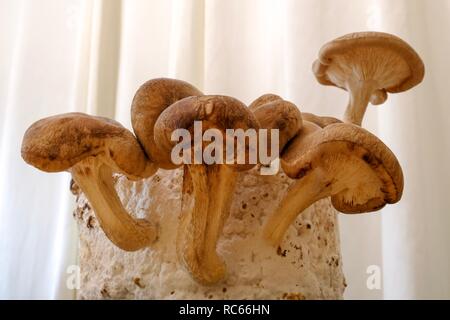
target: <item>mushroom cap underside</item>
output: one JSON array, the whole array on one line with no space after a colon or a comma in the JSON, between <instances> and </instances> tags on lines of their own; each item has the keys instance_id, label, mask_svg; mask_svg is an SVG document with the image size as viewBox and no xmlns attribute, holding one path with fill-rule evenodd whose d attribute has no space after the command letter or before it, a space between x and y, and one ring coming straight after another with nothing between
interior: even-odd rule
<instances>
[{"instance_id":1,"label":"mushroom cap underside","mask_svg":"<svg viewBox=\"0 0 450 320\"><path fill-rule=\"evenodd\" d=\"M30 126L24 135L21 152L23 158L27 163L47 172L57 172L67 170L84 159L91 156L104 156L106 161L118 171L131 176L138 176L146 170L147 160L145 154L133 134L119 123L111 119L79 113L66 113L41 119Z\"/></svg>"},{"instance_id":2,"label":"mushroom cap underside","mask_svg":"<svg viewBox=\"0 0 450 320\"><path fill-rule=\"evenodd\" d=\"M218 95L205 95L203 96L194 96L185 98L173 104L162 112L155 125L154 132L155 138L158 142L158 147L161 153L165 153L169 157L173 147L179 142L171 140L171 136L174 130L179 129L185 129L190 131L192 138L195 121L201 121L202 125L202 133L208 129L218 129L224 137L223 142L225 146L226 142L226 129L241 129L245 132L248 129L259 130L259 124L252 112L243 103L236 99L231 97ZM248 170L256 164L249 164L247 160L245 164L230 165L237 170ZM245 148L247 157L250 148L249 143L249 139L245 139Z\"/></svg>"},{"instance_id":3,"label":"mushroom cap underside","mask_svg":"<svg viewBox=\"0 0 450 320\"><path fill-rule=\"evenodd\" d=\"M405 91L419 84L423 79L425 70L422 60L413 48L399 37L390 34L378 32L360 32L346 35L336 39L324 45L319 52L319 58L313 63L313 71L319 83L326 85L331 85L346 89L346 82L351 78L357 78L354 80L374 80L378 85L379 90L394 93Z\"/></svg>"},{"instance_id":4,"label":"mushroom cap underside","mask_svg":"<svg viewBox=\"0 0 450 320\"><path fill-rule=\"evenodd\" d=\"M331 187L331 198L333 205L338 211L346 213L359 213L372 211L380 209L387 203L394 203L400 200L403 189L403 174L399 163L392 151L378 138L367 131L355 125L349 124L332 124L323 129L305 120L303 131L292 142L282 156L281 161L283 169L289 177L299 179L316 169L322 170Z\"/></svg>"},{"instance_id":5,"label":"mushroom cap underside","mask_svg":"<svg viewBox=\"0 0 450 320\"><path fill-rule=\"evenodd\" d=\"M174 103L184 98L191 96L200 96L204 94L192 85L184 81L175 79L165 78L157 78L145 82L137 91L133 99L131 110L131 120L133 129L138 139L142 145L146 153L150 159L161 167L169 169L173 167L169 158L159 153L158 143L154 140L154 126L160 114L168 107Z\"/></svg>"}]
</instances>

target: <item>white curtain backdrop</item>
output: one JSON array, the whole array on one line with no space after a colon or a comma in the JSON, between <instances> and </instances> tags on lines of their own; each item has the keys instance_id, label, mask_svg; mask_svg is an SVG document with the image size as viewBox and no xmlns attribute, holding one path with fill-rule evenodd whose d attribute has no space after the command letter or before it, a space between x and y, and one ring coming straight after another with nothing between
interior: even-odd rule
<instances>
[{"instance_id":1,"label":"white curtain backdrop","mask_svg":"<svg viewBox=\"0 0 450 320\"><path fill-rule=\"evenodd\" d=\"M363 125L378 136L395 152L403 167L406 185L402 201L373 214L340 217L341 237L345 272L348 284L346 298L402 299L421 298L450 298L450 110L446 95L449 89L450 59L450 0L436 0L173 0L0 0L0 298L74 298L74 292L66 288L67 267L77 263L77 235L72 213L74 199L69 190L69 175L43 173L25 164L20 157L20 146L23 133L31 123L43 117L63 112L78 111L114 117L130 128L130 102L138 86L148 79L164 76L180 78L193 83L207 93L232 95L247 103L264 93L276 93L295 103L301 110L326 115L341 116L346 105L347 95L343 90L319 85L310 70L321 44L349 32L372 30L394 33L409 42L420 54L426 64L426 76L422 85L408 92L390 96L386 104L377 107L369 106ZM382 274L381 290L368 290L366 269L372 265L380 266Z\"/></svg>"}]
</instances>

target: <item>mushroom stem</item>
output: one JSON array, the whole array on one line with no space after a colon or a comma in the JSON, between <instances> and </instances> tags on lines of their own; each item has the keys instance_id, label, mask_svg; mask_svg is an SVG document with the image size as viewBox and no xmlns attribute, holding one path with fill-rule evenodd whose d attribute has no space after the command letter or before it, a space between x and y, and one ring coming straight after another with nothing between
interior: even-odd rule
<instances>
[{"instance_id":1,"label":"mushroom stem","mask_svg":"<svg viewBox=\"0 0 450 320\"><path fill-rule=\"evenodd\" d=\"M361 126L363 118L367 108L369 102L373 93L377 88L374 81L364 80L355 80L347 82L347 90L349 93L349 101L344 116L344 122L351 123Z\"/></svg>"},{"instance_id":2,"label":"mushroom stem","mask_svg":"<svg viewBox=\"0 0 450 320\"><path fill-rule=\"evenodd\" d=\"M185 265L195 279L204 284L213 284L224 278L226 269L223 261L216 252L216 246L222 231L224 223L228 215L231 203L232 193L235 185L237 174L233 169L223 165L186 165L184 169L182 212L177 242L178 252L180 259Z\"/></svg>"},{"instance_id":3,"label":"mushroom stem","mask_svg":"<svg viewBox=\"0 0 450 320\"><path fill-rule=\"evenodd\" d=\"M123 206L114 187L111 168L97 157L89 157L71 168L70 170L75 181L83 191L93 208L101 227L109 239L118 247L126 251L135 251L150 245L157 238L157 232L155 226L145 219L136 219L130 216Z\"/></svg>"},{"instance_id":4,"label":"mushroom stem","mask_svg":"<svg viewBox=\"0 0 450 320\"><path fill-rule=\"evenodd\" d=\"M222 259L218 257L216 250L217 243L222 232L224 224L229 215L232 198L238 174L234 170L227 166L219 165L214 165L212 166L208 166L209 196L208 222L206 227L204 244L205 248L205 257L210 265L218 264L214 261L220 261L220 264L223 265Z\"/></svg>"},{"instance_id":5,"label":"mushroom stem","mask_svg":"<svg viewBox=\"0 0 450 320\"><path fill-rule=\"evenodd\" d=\"M279 245L287 229L291 225L298 215L315 202L330 195L331 191L331 184L329 180L325 179L325 175L320 168L316 168L310 173L301 179L298 180L288 189L287 194L282 201L275 213L270 216L266 222L263 232L264 237L271 245L275 246Z\"/></svg>"}]
</instances>

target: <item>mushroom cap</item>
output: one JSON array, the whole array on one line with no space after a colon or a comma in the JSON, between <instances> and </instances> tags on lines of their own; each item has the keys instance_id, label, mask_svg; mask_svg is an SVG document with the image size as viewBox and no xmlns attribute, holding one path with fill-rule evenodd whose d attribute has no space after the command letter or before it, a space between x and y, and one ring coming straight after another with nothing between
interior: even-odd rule
<instances>
[{"instance_id":1,"label":"mushroom cap","mask_svg":"<svg viewBox=\"0 0 450 320\"><path fill-rule=\"evenodd\" d=\"M202 121L202 127L203 131L214 128L220 130L223 135L225 145L226 129L240 129L244 130L251 129L259 130L259 124L252 112L243 103L236 99L231 97L218 95L206 95L204 96L194 96L185 98L173 104L161 113L155 125L154 130L155 140L159 142L159 147L169 158L173 147L179 142L175 141L171 141L172 132L177 129L186 129L192 132L194 125L194 121ZM256 164L249 164L247 163L230 165L237 170L248 170ZM246 138L246 150L248 155L249 145Z\"/></svg>"},{"instance_id":2,"label":"mushroom cap","mask_svg":"<svg viewBox=\"0 0 450 320\"><path fill-rule=\"evenodd\" d=\"M249 105L249 109L252 111L256 110L256 109L265 104L272 102L279 101L283 101L283 100L280 96L273 94L264 94L255 100Z\"/></svg>"},{"instance_id":3,"label":"mushroom cap","mask_svg":"<svg viewBox=\"0 0 450 320\"><path fill-rule=\"evenodd\" d=\"M342 121L336 118L332 117L324 116L320 116L310 113L304 113L303 111L302 116L303 120L311 122L323 128L331 124L338 123L342 123Z\"/></svg>"},{"instance_id":4,"label":"mushroom cap","mask_svg":"<svg viewBox=\"0 0 450 320\"><path fill-rule=\"evenodd\" d=\"M30 126L24 134L21 151L22 157L27 163L41 170L48 172L58 172L67 170L84 159L91 156L104 156L105 160L115 171L120 172L132 177L138 177L146 171L148 162L144 152L133 134L119 123L111 119L79 113L66 113L41 119Z\"/></svg>"},{"instance_id":5,"label":"mushroom cap","mask_svg":"<svg viewBox=\"0 0 450 320\"><path fill-rule=\"evenodd\" d=\"M274 100L269 100L265 103L257 104L253 103L250 109L258 121L261 129L279 129L279 150L282 150L287 143L299 132L302 126L302 115L299 109L291 102L280 99ZM261 100L260 98L255 101Z\"/></svg>"},{"instance_id":6,"label":"mushroom cap","mask_svg":"<svg viewBox=\"0 0 450 320\"><path fill-rule=\"evenodd\" d=\"M379 210L387 203L395 203L400 200L403 189L403 174L399 163L392 151L378 138L361 127L351 124L342 123L332 124L322 129L313 123L305 121L303 130L292 142L284 153L281 160L283 169L289 177L299 179L306 175L312 170L318 168L323 171L331 186L331 200L334 207L339 211L345 213L359 213Z\"/></svg>"},{"instance_id":7,"label":"mushroom cap","mask_svg":"<svg viewBox=\"0 0 450 320\"><path fill-rule=\"evenodd\" d=\"M371 101L375 104L379 104L386 100L385 92L396 93L408 90L421 82L424 76L424 65L420 57L410 45L398 37L390 34L378 32L359 32L345 35L326 44L320 49L319 58L313 63L313 71L319 83L326 85L331 85L346 89L346 82L351 78L357 77L357 80L375 80L379 87Z\"/></svg>"},{"instance_id":8,"label":"mushroom cap","mask_svg":"<svg viewBox=\"0 0 450 320\"><path fill-rule=\"evenodd\" d=\"M159 166L166 169L174 168L170 160L165 153L161 152L154 138L154 126L160 114L168 107L177 101L190 96L199 96L203 93L187 82L179 80L166 78L159 78L146 81L137 91L132 102L131 113L131 118L132 126L137 138L142 145L149 158Z\"/></svg>"}]
</instances>

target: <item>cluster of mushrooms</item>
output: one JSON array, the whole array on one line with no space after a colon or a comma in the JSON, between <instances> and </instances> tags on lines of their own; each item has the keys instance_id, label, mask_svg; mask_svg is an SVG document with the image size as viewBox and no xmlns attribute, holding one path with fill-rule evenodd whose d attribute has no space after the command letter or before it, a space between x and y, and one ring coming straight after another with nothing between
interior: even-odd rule
<instances>
[{"instance_id":1,"label":"cluster of mushrooms","mask_svg":"<svg viewBox=\"0 0 450 320\"><path fill-rule=\"evenodd\" d=\"M424 66L419 56L409 45L396 36L375 32L365 32L346 35L324 45L313 65L313 71L319 83L338 87L348 91L350 98L343 120L301 112L294 104L272 94L263 95L248 106L231 96L205 95L195 87L183 81L164 78L150 80L139 88L132 102L131 117L134 134L114 120L80 113L68 113L41 119L30 126L23 138L22 157L28 163L45 172L68 171L87 197L105 234L115 245L124 250L133 251L149 246L158 239L158 226L148 220L133 218L124 208L114 188L113 173L119 173L132 180L144 179L152 176L160 168L171 170L183 165L182 207L176 245L179 259L195 280L203 284L214 284L226 276L225 264L216 251L216 246L229 213L238 174L255 166L250 164L187 164L175 165L171 160L171 151L176 143L170 139L173 130L182 128L192 131L194 121L202 121L203 130L214 128L223 132L227 129L279 129L280 163L285 174L296 181L291 186L276 211L268 217L262 234L267 241L277 247L288 228L302 211L318 200L329 197L335 209L343 213L364 213L378 210L388 203L394 203L400 200L403 188L403 176L401 166L393 153L381 140L360 126L368 103L381 105L387 98L387 92L395 93L407 90L421 82L424 76Z\"/></svg>"}]
</instances>

